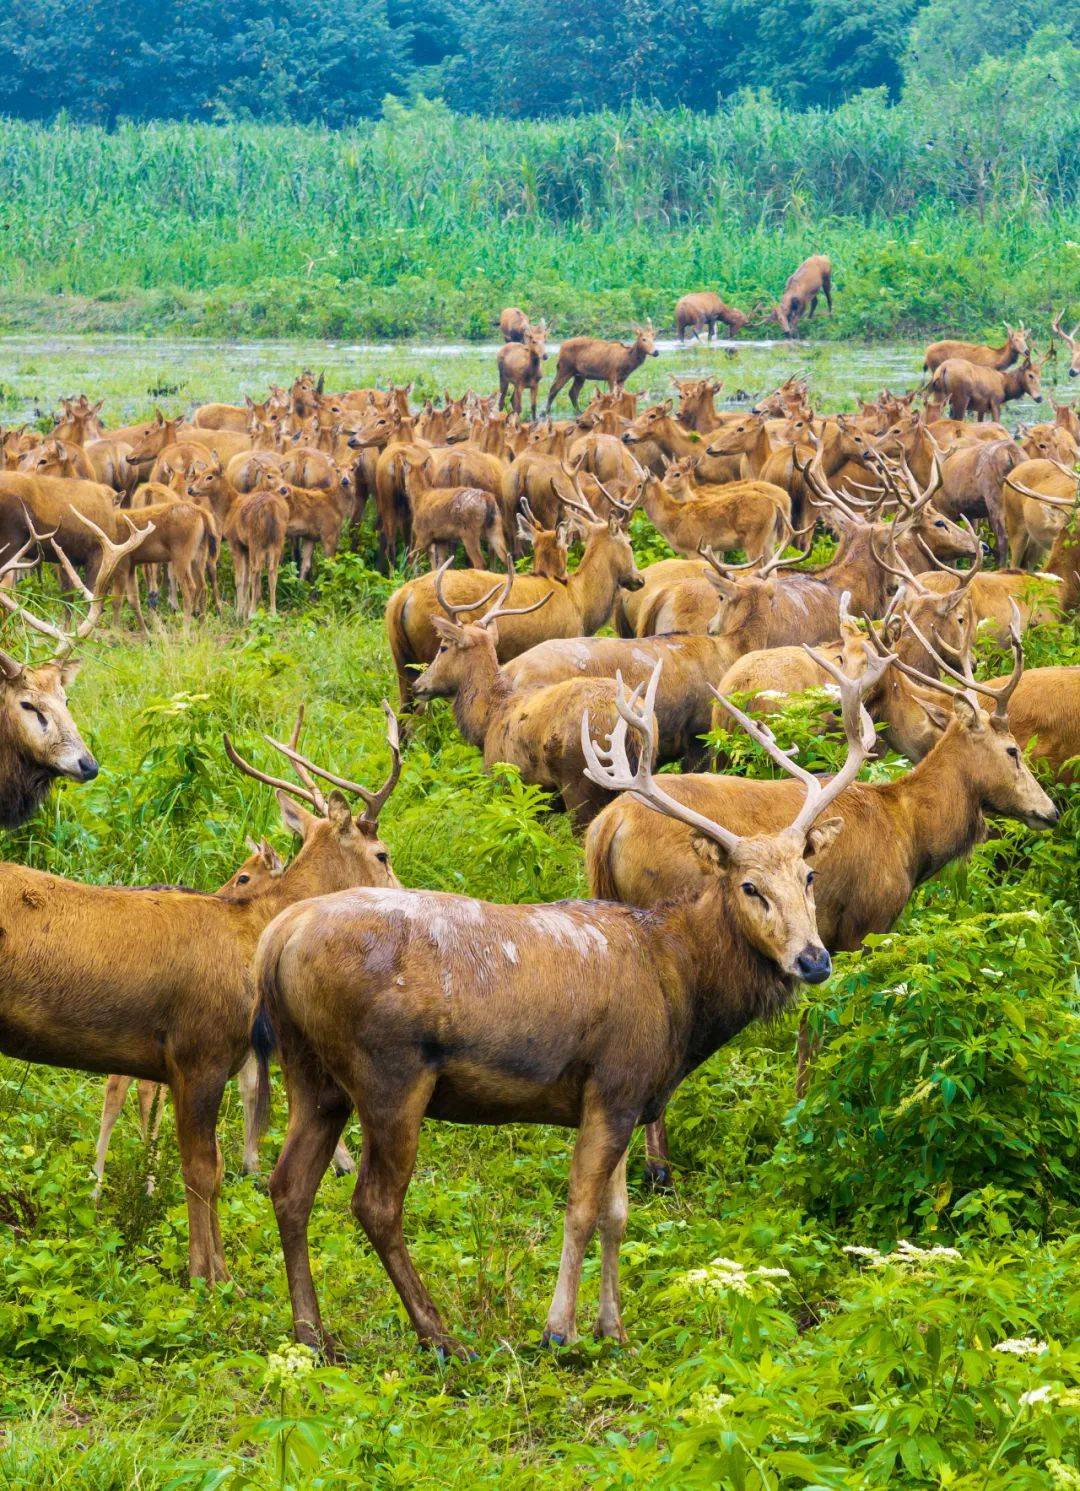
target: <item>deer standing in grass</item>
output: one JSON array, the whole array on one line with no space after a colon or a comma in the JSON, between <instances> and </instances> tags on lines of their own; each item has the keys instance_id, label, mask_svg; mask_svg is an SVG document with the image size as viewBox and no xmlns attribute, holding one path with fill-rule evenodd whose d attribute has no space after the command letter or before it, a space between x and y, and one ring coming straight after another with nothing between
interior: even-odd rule
<instances>
[{"instance_id":1,"label":"deer standing in grass","mask_svg":"<svg viewBox=\"0 0 1080 1491\"><path fill-rule=\"evenodd\" d=\"M555 376L550 386L544 414L549 414L555 399L565 384L570 383L569 397L575 413L579 413L578 397L585 383L591 381L606 383L610 391L625 383L628 377L649 357L658 357L652 325L650 321L644 328L635 327L635 341L630 345L588 337L571 338L561 343Z\"/></svg>"},{"instance_id":2,"label":"deer standing in grass","mask_svg":"<svg viewBox=\"0 0 1080 1491\"><path fill-rule=\"evenodd\" d=\"M743 838L672 797L651 770L657 669L643 695L617 690L618 719L606 748L593 743L587 716L580 735L590 780L607 791L627 792L690 827L710 880L699 897L650 912L592 902L496 906L467 897L426 892L359 892L322 898L282 914L263 934L254 964L258 990L251 1025L265 1089L265 1052L276 1035L289 1089L289 1134L270 1183L284 1254L297 1339L329 1353L310 1267L307 1228L316 1190L353 1106L363 1128L362 1161L351 1207L392 1280L420 1340L441 1352L466 1354L448 1330L408 1255L401 1219L424 1117L471 1123L531 1122L576 1127L561 1264L543 1338L556 1346L574 1341L582 1257L598 1227L603 1248L597 1335L623 1341L617 1261L627 1216L626 1151L635 1126L656 1116L682 1079L753 1020L773 1018L792 1002L798 981L821 983L832 970L815 925L813 866L838 829L823 813L857 774L875 739L856 684L842 677L843 714L850 744L845 767L826 785L801 769L755 723L732 711L783 770L800 779L804 798L778 831ZM639 747L635 768L626 749L631 729Z\"/></svg>"},{"instance_id":3,"label":"deer standing in grass","mask_svg":"<svg viewBox=\"0 0 1080 1491\"><path fill-rule=\"evenodd\" d=\"M850 783L834 802L840 830L818 859L818 924L822 941L832 951L856 950L868 934L891 929L917 887L955 859L965 856L986 834L984 814L1012 817L1037 830L1053 827L1059 811L1029 771L1009 724L1008 708L1024 667L1019 635L1013 635L1014 675L997 685L990 712L972 687L939 685L949 696L954 712L938 742L915 769L890 783ZM685 820L660 822L629 793L606 808L591 824L586 841L587 872L593 896L657 910L703 893L709 883ZM664 776L665 787L690 810L746 835L774 832L791 817L798 795L794 782L728 776ZM668 1160L662 1112L646 1135L649 1173L660 1183L668 1179Z\"/></svg>"},{"instance_id":4,"label":"deer standing in grass","mask_svg":"<svg viewBox=\"0 0 1080 1491\"><path fill-rule=\"evenodd\" d=\"M278 747L298 771L299 787L250 768L226 741L231 759L247 773L276 787L284 823L304 842L298 853L262 894L243 903L189 891L88 885L13 864L0 864L0 925L4 930L4 957L0 965L0 1051L16 1059L102 1074L119 1073L170 1085L188 1208L190 1273L211 1283L228 1278L217 1213L222 1164L214 1130L225 1085L249 1055L250 962L259 934L277 913L292 902L358 884L397 886L387 851L377 834L377 818L401 771L396 726L389 715L393 762L389 777L377 793L327 773L286 744ZM365 802L365 811L354 818L342 791L350 791ZM316 774L340 787L325 797L314 781Z\"/></svg>"}]
</instances>

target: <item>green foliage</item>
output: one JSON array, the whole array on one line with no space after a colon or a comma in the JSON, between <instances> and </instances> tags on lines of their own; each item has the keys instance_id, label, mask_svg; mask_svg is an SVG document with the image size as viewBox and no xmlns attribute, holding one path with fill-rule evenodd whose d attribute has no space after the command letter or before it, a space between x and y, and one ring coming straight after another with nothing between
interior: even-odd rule
<instances>
[{"instance_id":1,"label":"green foliage","mask_svg":"<svg viewBox=\"0 0 1080 1491\"><path fill-rule=\"evenodd\" d=\"M810 251L829 251L836 267L836 317L815 320L815 336L881 336L940 327L977 334L1006 316L1039 320L1074 293L1078 268L1074 223L1080 155L1080 121L1065 76L1009 110L1007 127L996 128L1001 109L979 78L891 106L880 93L863 94L834 110L787 111L765 94L743 93L712 115L651 109L533 122L461 119L440 103L391 107L384 119L340 131L247 124L122 126L114 130L0 123L0 258L4 325L13 327L56 316L61 295L65 328L265 337L297 334L356 340L443 335L489 340L500 304L519 300L564 328L623 333L645 314L669 327L676 298L692 286L716 284L737 305L774 301L793 266Z\"/></svg>"}]
</instances>

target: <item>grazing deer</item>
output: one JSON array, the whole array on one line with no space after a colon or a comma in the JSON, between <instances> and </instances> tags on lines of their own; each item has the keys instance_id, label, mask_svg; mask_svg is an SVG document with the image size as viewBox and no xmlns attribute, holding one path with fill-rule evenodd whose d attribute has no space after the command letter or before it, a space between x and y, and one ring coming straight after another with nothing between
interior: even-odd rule
<instances>
[{"instance_id":1,"label":"grazing deer","mask_svg":"<svg viewBox=\"0 0 1080 1491\"><path fill-rule=\"evenodd\" d=\"M936 395L948 400L952 419L962 420L969 411L974 412L981 423L988 416L993 422L999 422L1003 403L1029 396L1034 402L1041 402L1041 363L1034 363L1029 355L1021 365L1000 371L976 365L961 358L949 359L939 365L931 377L930 387Z\"/></svg>"},{"instance_id":2,"label":"grazing deer","mask_svg":"<svg viewBox=\"0 0 1080 1491\"><path fill-rule=\"evenodd\" d=\"M873 727L860 707L858 686L840 675L849 751L844 767L826 786L798 766L756 725L733 709L740 722L804 788L803 802L778 832L744 838L679 802L651 771L657 669L644 695L617 693L618 722L605 749L592 741L587 716L581 725L589 779L607 791L629 793L691 827L710 882L698 898L647 913L612 905L566 901L554 906L494 906L467 897L423 892L367 892L325 898L281 915L262 937L254 964L258 988L252 1026L265 1094L271 1030L276 1035L291 1097L288 1137L270 1183L288 1273L296 1338L328 1353L308 1257L307 1224L317 1188L353 1105L364 1129L362 1163L351 1206L398 1292L420 1341L443 1353L461 1353L409 1258L401 1214L424 1118L487 1123L527 1122L576 1126L559 1280L547 1318L544 1340L558 1346L575 1340L577 1296L584 1253L599 1226L603 1250L598 1335L625 1340L619 1304L618 1253L626 1222L625 1152L636 1124L652 1120L687 1074L753 1020L773 1018L791 1004L797 981L820 983L832 970L815 928L812 866L837 831L822 814L853 780L873 743ZM629 729L639 742L636 769L626 748Z\"/></svg>"},{"instance_id":3,"label":"grazing deer","mask_svg":"<svg viewBox=\"0 0 1080 1491\"><path fill-rule=\"evenodd\" d=\"M267 575L270 615L276 615L276 597L278 574L289 526L290 510L288 500L276 490L265 489L238 497L226 516L223 532L233 554L236 589L236 610L241 621L251 620L261 596L263 572Z\"/></svg>"},{"instance_id":4,"label":"grazing deer","mask_svg":"<svg viewBox=\"0 0 1080 1491\"><path fill-rule=\"evenodd\" d=\"M760 317L762 307L758 306L751 313L745 313L726 305L715 292L691 292L680 298L675 307L675 326L680 342L684 343L687 329L691 330L696 340L701 341L700 333L705 328L708 341L712 341L716 324L720 321L731 333L737 333Z\"/></svg>"},{"instance_id":5,"label":"grazing deer","mask_svg":"<svg viewBox=\"0 0 1080 1491\"><path fill-rule=\"evenodd\" d=\"M212 1282L228 1279L216 1210L222 1167L214 1130L225 1084L249 1055L250 961L259 934L278 912L294 902L358 884L397 886L386 848L377 835L378 816L401 772L396 726L387 708L393 765L387 780L377 793L324 771L287 744L277 747L294 765L301 787L270 777L243 761L226 739L229 757L247 774L276 787L285 825L304 842L298 853L262 894L244 902L176 889L142 889L82 884L13 864L0 865L0 924L4 929L4 956L0 970L0 1051L17 1059L102 1074L121 1072L170 1086L188 1206L190 1274ZM363 814L354 818L343 792L353 793L366 804ZM340 788L325 797L314 781L316 775Z\"/></svg>"},{"instance_id":6,"label":"grazing deer","mask_svg":"<svg viewBox=\"0 0 1080 1491\"><path fill-rule=\"evenodd\" d=\"M77 645L88 637L99 621L113 572L130 548L143 540L139 534L118 545L103 535L98 536L105 554L99 567L94 592L88 592L75 575L72 582L90 599L89 611L74 631L66 631L24 608L3 583L34 562L25 558L36 541L32 538L0 566L0 605L9 614L21 618L29 628L54 642L54 653L44 662L26 664L0 650L0 828L15 829L39 811L56 779L64 778L85 784L98 776L99 764L87 747L68 708L66 691L81 666L72 656Z\"/></svg>"},{"instance_id":7,"label":"grazing deer","mask_svg":"<svg viewBox=\"0 0 1080 1491\"><path fill-rule=\"evenodd\" d=\"M1052 323L1052 328L1055 334L1060 337L1067 346L1070 354L1070 363L1067 374L1070 378L1080 376L1080 323L1074 326L1071 333L1067 333L1063 330L1061 322L1064 311L1057 314Z\"/></svg>"},{"instance_id":8,"label":"grazing deer","mask_svg":"<svg viewBox=\"0 0 1080 1491\"><path fill-rule=\"evenodd\" d=\"M524 343L531 327L529 319L522 309L515 307L507 307L502 310L497 324L505 343Z\"/></svg>"},{"instance_id":9,"label":"grazing deer","mask_svg":"<svg viewBox=\"0 0 1080 1491\"><path fill-rule=\"evenodd\" d=\"M562 343L559 352L556 373L549 389L545 412L549 416L554 399L566 384L570 383L569 397L575 413L579 413L578 397L586 381L605 382L610 390L624 384L630 375L649 357L658 357L652 325L650 321L644 328L635 327L635 341L630 345L588 337L571 338Z\"/></svg>"},{"instance_id":10,"label":"grazing deer","mask_svg":"<svg viewBox=\"0 0 1080 1491\"><path fill-rule=\"evenodd\" d=\"M536 420L538 386L543 374L543 363L547 360L546 340L548 333L545 322L541 321L537 327L530 326L522 339L507 341L498 351L496 359L499 373L499 388L497 398L497 409L502 412L508 394L512 388L512 409L515 414L521 415L523 390L529 393L531 403L530 418Z\"/></svg>"},{"instance_id":11,"label":"grazing deer","mask_svg":"<svg viewBox=\"0 0 1080 1491\"><path fill-rule=\"evenodd\" d=\"M603 522L587 521L584 552L576 570L564 579L516 574L510 597L516 608L530 607L532 602L550 594L551 599L535 617L508 616L498 634L498 660L503 663L547 637L591 635L608 622L619 589L637 589L643 583L635 563L632 547L619 517ZM435 591L434 575L426 574L406 583L392 595L386 609L386 626L404 706L411 702L414 664L431 662L440 643L433 619L443 611ZM503 576L480 570L450 570L442 576L446 598L455 605L471 602L472 611L480 612L503 585Z\"/></svg>"},{"instance_id":12,"label":"grazing deer","mask_svg":"<svg viewBox=\"0 0 1080 1491\"><path fill-rule=\"evenodd\" d=\"M977 366L997 370L1003 370L1010 367L1020 358L1027 358L1030 354L1028 333L1022 324L1016 328L1010 327L1006 322L1005 327L1007 335L1005 343L999 347L954 340L942 340L929 345L926 349L923 366L925 371L933 373L947 360L959 358Z\"/></svg>"},{"instance_id":13,"label":"grazing deer","mask_svg":"<svg viewBox=\"0 0 1080 1491\"><path fill-rule=\"evenodd\" d=\"M1021 642L1013 637L1016 665L1013 676L997 693L989 714L969 687L949 691L954 713L939 741L914 770L891 782L849 784L833 804L841 828L817 865L818 924L823 943L833 952L856 950L868 934L886 932L895 924L915 889L953 860L967 855L985 834L984 814L1007 816L1039 830L1055 825L1059 811L1028 770L1005 713L1023 666ZM685 819L661 823L628 793L598 815L586 835L586 865L592 895L658 911L703 893L708 882ZM774 832L790 818L798 796L794 782L702 775L664 777L664 784L691 814L704 815L743 835ZM649 1172L658 1183L666 1180L669 1166L662 1112L646 1132Z\"/></svg>"},{"instance_id":14,"label":"grazing deer","mask_svg":"<svg viewBox=\"0 0 1080 1491\"><path fill-rule=\"evenodd\" d=\"M786 335L793 337L804 314L810 319L814 317L818 296L823 293L830 313L832 313L831 284L831 261L826 255L813 255L802 263L787 280L780 302L769 314L769 318L777 322Z\"/></svg>"}]
</instances>

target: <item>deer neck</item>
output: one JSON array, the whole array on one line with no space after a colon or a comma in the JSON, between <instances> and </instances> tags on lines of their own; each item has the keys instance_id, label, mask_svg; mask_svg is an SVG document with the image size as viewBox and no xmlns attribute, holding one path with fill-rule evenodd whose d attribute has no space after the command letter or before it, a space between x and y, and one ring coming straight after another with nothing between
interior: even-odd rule
<instances>
[{"instance_id":1,"label":"deer neck","mask_svg":"<svg viewBox=\"0 0 1080 1491\"><path fill-rule=\"evenodd\" d=\"M754 1020L774 1018L786 1008L794 995L794 982L754 948L739 931L731 901L733 892L724 878L715 880L695 900L679 902L658 909L653 924L657 947L657 964L666 974L664 980L671 1018L674 1074L677 1082Z\"/></svg>"},{"instance_id":2,"label":"deer neck","mask_svg":"<svg viewBox=\"0 0 1080 1491\"><path fill-rule=\"evenodd\" d=\"M24 757L9 736L5 718L0 713L0 828L15 828L34 815L45 801L53 781L51 773L45 768Z\"/></svg>"},{"instance_id":3,"label":"deer neck","mask_svg":"<svg viewBox=\"0 0 1080 1491\"><path fill-rule=\"evenodd\" d=\"M863 528L854 534L845 526L841 531L840 545L832 560L821 570L816 573L816 577L826 582L839 598L845 589L851 592L850 610L874 616L880 615L885 605L888 576L877 563L870 549L870 527Z\"/></svg>"},{"instance_id":4,"label":"deer neck","mask_svg":"<svg viewBox=\"0 0 1080 1491\"><path fill-rule=\"evenodd\" d=\"M902 847L913 889L956 858L966 855L983 836L982 783L972 770L971 753L964 749L960 726L952 722L934 747L906 776L876 789L885 801L896 805L891 816L895 844Z\"/></svg>"},{"instance_id":5,"label":"deer neck","mask_svg":"<svg viewBox=\"0 0 1080 1491\"><path fill-rule=\"evenodd\" d=\"M765 424L763 422L747 455L748 468L751 478L757 478L773 453L771 444Z\"/></svg>"},{"instance_id":6,"label":"deer neck","mask_svg":"<svg viewBox=\"0 0 1080 1491\"><path fill-rule=\"evenodd\" d=\"M590 538L577 569L566 581L566 592L579 616L583 635L590 635L596 632L609 617L614 603L617 586L614 555L609 543L603 537Z\"/></svg>"},{"instance_id":7,"label":"deer neck","mask_svg":"<svg viewBox=\"0 0 1080 1491\"><path fill-rule=\"evenodd\" d=\"M702 450L702 443L700 439L694 439L681 428L677 421L669 417L656 425L650 433L650 437L657 443L668 457L677 459L687 456L700 454Z\"/></svg>"},{"instance_id":8,"label":"deer neck","mask_svg":"<svg viewBox=\"0 0 1080 1491\"><path fill-rule=\"evenodd\" d=\"M496 715L511 702L513 686L498 664L494 649L490 652L476 649L466 676L462 681L454 698L453 709L458 728L463 738L472 745L482 748L489 729Z\"/></svg>"}]
</instances>

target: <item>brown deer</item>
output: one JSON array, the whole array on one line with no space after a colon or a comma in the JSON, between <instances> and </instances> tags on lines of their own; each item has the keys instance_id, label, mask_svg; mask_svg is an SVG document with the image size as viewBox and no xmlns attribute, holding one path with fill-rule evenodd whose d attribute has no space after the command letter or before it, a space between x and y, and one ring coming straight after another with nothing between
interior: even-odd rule
<instances>
[{"instance_id":1,"label":"brown deer","mask_svg":"<svg viewBox=\"0 0 1080 1491\"><path fill-rule=\"evenodd\" d=\"M671 380L679 396L678 422L686 429L702 434L709 434L724 423L724 417L716 410L714 400L723 388L722 380L715 378L679 379L672 376Z\"/></svg>"},{"instance_id":2,"label":"brown deer","mask_svg":"<svg viewBox=\"0 0 1080 1491\"><path fill-rule=\"evenodd\" d=\"M70 479L74 478L93 482L97 480L96 470L81 445L51 436L41 444L26 452L20 460L16 469L42 476L52 476Z\"/></svg>"},{"instance_id":3,"label":"brown deer","mask_svg":"<svg viewBox=\"0 0 1080 1491\"><path fill-rule=\"evenodd\" d=\"M299 852L261 896L242 902L190 891L87 885L12 864L0 865L0 923L5 927L0 1051L17 1059L102 1074L121 1072L170 1086L188 1206L190 1274L211 1283L228 1278L217 1214L222 1165L214 1131L226 1081L240 1069L249 1054L250 960L259 934L278 912L294 902L358 884L396 886L386 847L377 836L378 815L401 772L395 725L387 730L394 758L389 778L377 793L333 775L336 790L325 797L313 777L332 778L289 745L281 746L304 786L290 785L250 767L226 741L231 760L249 775L276 786L284 824L303 841ZM343 791L364 801L364 813L354 818Z\"/></svg>"},{"instance_id":4,"label":"brown deer","mask_svg":"<svg viewBox=\"0 0 1080 1491\"><path fill-rule=\"evenodd\" d=\"M455 554L459 542L463 545L469 565L479 569L485 566L484 544L489 554L503 564L507 561L501 504L490 492L467 486L436 487L431 484L432 452L408 446L401 455L406 467L405 487L411 511L412 543L410 557L414 562L421 553L427 552L434 570Z\"/></svg>"},{"instance_id":5,"label":"brown deer","mask_svg":"<svg viewBox=\"0 0 1080 1491\"><path fill-rule=\"evenodd\" d=\"M521 547L532 548L532 572L534 576L552 579L565 583L567 579L567 556L572 527L568 522L559 523L556 528L544 528L536 519L528 502L523 498L518 519L518 536Z\"/></svg>"},{"instance_id":6,"label":"brown deer","mask_svg":"<svg viewBox=\"0 0 1080 1491\"><path fill-rule=\"evenodd\" d=\"M1002 489L1004 523L1008 538L1009 565L1015 569L1022 568L1029 559L1033 564L1052 547L1059 532L1077 512L1079 478L1074 470L1055 460L1039 459L1020 462L1009 472Z\"/></svg>"},{"instance_id":7,"label":"brown deer","mask_svg":"<svg viewBox=\"0 0 1080 1491\"><path fill-rule=\"evenodd\" d=\"M575 413L579 413L578 397L585 383L591 381L607 383L609 390L625 383L629 376L649 357L658 357L652 325L650 321L644 328L634 327L635 339L631 345L589 337L571 338L561 344L555 376L550 386L545 411L547 416L557 395L566 384L570 384L569 397Z\"/></svg>"},{"instance_id":8,"label":"brown deer","mask_svg":"<svg viewBox=\"0 0 1080 1491\"><path fill-rule=\"evenodd\" d=\"M617 720L614 680L602 678L576 678L537 688L518 689L498 661L496 648L497 624L501 616L535 611L551 602L550 592L528 608L503 610L514 576L508 573L501 596L473 623L458 622L455 607L441 594L442 571L436 575L436 592L446 615L433 621L440 638L439 652L412 686L416 699L452 698L455 720L464 740L482 750L485 770L500 762L516 766L523 781L552 793L567 813L580 822L587 822L610 798L610 794L585 777L580 725L585 714L613 728Z\"/></svg>"},{"instance_id":9,"label":"brown deer","mask_svg":"<svg viewBox=\"0 0 1080 1491\"><path fill-rule=\"evenodd\" d=\"M851 743L847 762L825 786L767 741L776 764L801 780L804 801L779 832L742 838L679 802L650 771L655 674L642 701L617 690L618 720L606 749L592 743L587 717L581 726L589 779L606 790L627 792L691 827L711 881L701 896L646 915L624 907L568 901L555 906L494 906L467 897L423 892L370 892L327 898L281 916L263 936L254 962L258 989L252 1025L265 1093L270 1029L278 1039L290 1095L289 1134L269 1185L281 1234L297 1339L328 1352L310 1267L306 1229L316 1190L353 1105L363 1128L363 1156L352 1209L388 1272L420 1340L442 1353L465 1353L445 1327L410 1258L402 1230L402 1210L424 1117L465 1122L527 1122L576 1126L561 1266L543 1340L556 1345L573 1342L582 1256L599 1226L602 1245L601 1302L596 1334L622 1341L617 1258L626 1220L625 1153L636 1124L653 1119L685 1076L754 1019L775 1017L793 1001L796 981L822 982L832 969L815 927L812 866L836 831L822 813L855 777L874 739L855 686L844 679L844 713ZM636 769L626 748L629 729L639 742ZM739 717L754 738L765 739L758 725Z\"/></svg>"},{"instance_id":10,"label":"brown deer","mask_svg":"<svg viewBox=\"0 0 1080 1491\"><path fill-rule=\"evenodd\" d=\"M262 576L266 572L270 615L276 615L276 597L278 573L284 549L290 517L289 502L279 491L264 489L237 497L224 521L223 532L233 554L236 590L236 612L241 621L251 620L261 598Z\"/></svg>"},{"instance_id":11,"label":"brown deer","mask_svg":"<svg viewBox=\"0 0 1080 1491\"><path fill-rule=\"evenodd\" d=\"M1029 396L1034 402L1041 402L1041 363L1034 363L1029 355L1021 365L1000 371L976 365L961 358L949 359L939 365L931 377L930 386L935 394L948 400L951 418L963 419L969 411L975 413L980 422L988 417L995 422L999 421L1003 403Z\"/></svg>"},{"instance_id":12,"label":"brown deer","mask_svg":"<svg viewBox=\"0 0 1080 1491\"><path fill-rule=\"evenodd\" d=\"M138 533L143 540L117 565L113 578L113 626L118 627L121 621L123 602L126 596L134 610L140 630L146 635L147 630L141 606L137 567L167 565L179 588L184 616L189 621L205 604L207 565L216 560L219 541L218 526L211 511L201 505L172 498L168 502L137 508L132 512L132 534Z\"/></svg>"},{"instance_id":13,"label":"brown deer","mask_svg":"<svg viewBox=\"0 0 1080 1491\"><path fill-rule=\"evenodd\" d=\"M691 330L696 340L701 341L700 331L706 330L708 341L712 341L716 324L721 323L731 332L736 334L761 316L761 306L748 314L726 305L715 292L706 291L689 293L680 298L675 307L675 328L681 344L685 342L686 330Z\"/></svg>"},{"instance_id":14,"label":"brown deer","mask_svg":"<svg viewBox=\"0 0 1080 1491\"><path fill-rule=\"evenodd\" d=\"M1070 363L1067 374L1070 378L1080 376L1080 323L1074 326L1071 333L1067 333L1063 330L1061 322L1063 310L1052 320L1052 328L1054 332L1068 347L1070 355Z\"/></svg>"},{"instance_id":15,"label":"brown deer","mask_svg":"<svg viewBox=\"0 0 1080 1491\"><path fill-rule=\"evenodd\" d=\"M783 488L764 482L740 481L722 485L699 485L695 480L695 463L691 458L673 462L661 483L650 476L643 485L643 507L654 526L675 550L685 555L698 553L704 544L719 552L742 548L752 560L771 554L790 517L790 500Z\"/></svg>"},{"instance_id":16,"label":"brown deer","mask_svg":"<svg viewBox=\"0 0 1080 1491\"><path fill-rule=\"evenodd\" d=\"M1012 366L1019 358L1027 358L1030 353L1028 333L1022 324L1015 329L1006 323L1005 328L1007 335L1005 343L999 347L953 340L942 340L929 345L926 349L923 366L925 371L933 373L947 360L959 358L977 366L997 370L1003 370Z\"/></svg>"},{"instance_id":17,"label":"brown deer","mask_svg":"<svg viewBox=\"0 0 1080 1491\"><path fill-rule=\"evenodd\" d=\"M505 343L524 343L532 324L526 314L519 307L507 307L502 310L497 324Z\"/></svg>"},{"instance_id":18,"label":"brown deer","mask_svg":"<svg viewBox=\"0 0 1080 1491\"><path fill-rule=\"evenodd\" d=\"M831 286L831 261L826 255L813 255L802 263L788 279L779 303L769 315L769 319L775 320L787 336L794 336L802 316L813 319L819 294L824 294L830 315L832 311Z\"/></svg>"},{"instance_id":19,"label":"brown deer","mask_svg":"<svg viewBox=\"0 0 1080 1491\"><path fill-rule=\"evenodd\" d=\"M81 783L94 780L100 768L85 743L67 705L67 688L77 675L80 664L73 656L76 646L88 637L99 621L114 568L142 535L117 546L102 534L99 540L105 552L86 616L72 632L63 629L29 611L16 600L11 589L0 583L0 605L8 614L19 617L32 630L54 642L54 653L44 662L24 663L0 650L0 828L13 829L30 819L43 804L56 780L63 778ZM32 538L0 566L0 582L11 579L33 561L26 558L35 542ZM75 577L76 587L87 593Z\"/></svg>"},{"instance_id":20,"label":"brown deer","mask_svg":"<svg viewBox=\"0 0 1080 1491\"><path fill-rule=\"evenodd\" d=\"M515 414L521 415L523 391L527 391L531 402L530 419L536 420L538 386L543 374L543 363L547 360L546 339L548 334L545 322L541 321L537 327L530 326L524 338L507 341L499 350L496 357L499 374L499 387L496 406L501 412L512 388L512 409Z\"/></svg>"},{"instance_id":21,"label":"brown deer","mask_svg":"<svg viewBox=\"0 0 1080 1491\"><path fill-rule=\"evenodd\" d=\"M639 588L642 582L627 535L618 517L604 523L588 522L583 554L576 570L564 580L517 574L509 597L518 610L549 594L551 599L536 616L526 619L524 614L506 617L498 633L498 658L503 663L545 638L592 635L608 621L618 590ZM440 645L434 620L442 611L435 589L435 577L429 573L406 583L392 595L386 609L386 627L404 706L411 700L415 664L431 662ZM455 606L470 602L472 610L479 613L503 586L503 576L480 570L449 570L442 578L446 597Z\"/></svg>"},{"instance_id":22,"label":"brown deer","mask_svg":"<svg viewBox=\"0 0 1080 1491\"><path fill-rule=\"evenodd\" d=\"M915 769L890 783L852 784L834 801L841 830L821 857L817 875L818 923L823 943L833 952L856 950L868 934L886 932L895 924L915 889L951 861L967 855L985 834L985 813L1017 819L1032 828L1050 828L1058 821L1058 810L1027 768L1004 713L1024 662L1018 637L1014 639L1018 668L994 698L994 712L986 712L977 694L966 687L953 693L954 716L936 745ZM702 893L707 883L691 834L678 821L658 822L628 793L595 818L586 837L586 863L592 895L654 910ZM792 782L701 775L664 777L665 786L687 808L745 834L773 832L790 817L798 795ZM649 1172L661 1184L669 1175L663 1113L646 1133Z\"/></svg>"},{"instance_id":23,"label":"brown deer","mask_svg":"<svg viewBox=\"0 0 1080 1491\"><path fill-rule=\"evenodd\" d=\"M987 519L993 532L998 562L1003 562L1006 553L1007 541L1003 511L1002 490L1006 478L1023 461L1023 453L1014 440L981 441L955 446L947 452L941 464L941 486L934 497L935 506L948 518Z\"/></svg>"}]
</instances>

